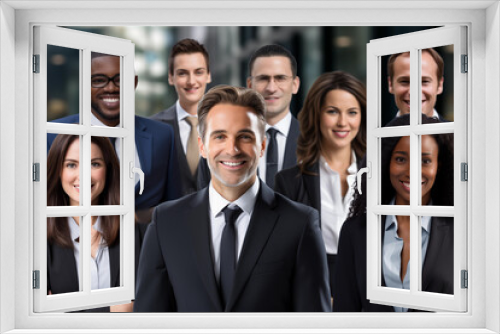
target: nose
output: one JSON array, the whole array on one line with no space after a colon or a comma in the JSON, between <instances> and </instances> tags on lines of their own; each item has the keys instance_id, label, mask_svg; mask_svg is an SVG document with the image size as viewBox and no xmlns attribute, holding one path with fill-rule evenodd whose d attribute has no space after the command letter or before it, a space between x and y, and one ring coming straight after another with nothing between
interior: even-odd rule
<instances>
[{"instance_id":1,"label":"nose","mask_svg":"<svg viewBox=\"0 0 500 334\"><path fill-rule=\"evenodd\" d=\"M231 138L227 140L226 146L226 150L228 154L233 156L239 154L240 150L238 145L238 141L236 139L232 138Z\"/></svg>"},{"instance_id":2,"label":"nose","mask_svg":"<svg viewBox=\"0 0 500 334\"><path fill-rule=\"evenodd\" d=\"M344 113L340 113L337 120L337 126L342 127L346 125L345 118L345 117Z\"/></svg>"},{"instance_id":3,"label":"nose","mask_svg":"<svg viewBox=\"0 0 500 334\"><path fill-rule=\"evenodd\" d=\"M115 84L113 80L109 80L108 84L103 88L104 91L109 92L119 92L119 87Z\"/></svg>"},{"instance_id":4,"label":"nose","mask_svg":"<svg viewBox=\"0 0 500 334\"><path fill-rule=\"evenodd\" d=\"M187 82L189 85L193 85L195 83L194 76L192 75L188 75Z\"/></svg>"},{"instance_id":5,"label":"nose","mask_svg":"<svg viewBox=\"0 0 500 334\"><path fill-rule=\"evenodd\" d=\"M274 92L277 91L278 87L274 80L274 78L270 78L268 82L267 83L266 87L266 91L270 92Z\"/></svg>"}]
</instances>

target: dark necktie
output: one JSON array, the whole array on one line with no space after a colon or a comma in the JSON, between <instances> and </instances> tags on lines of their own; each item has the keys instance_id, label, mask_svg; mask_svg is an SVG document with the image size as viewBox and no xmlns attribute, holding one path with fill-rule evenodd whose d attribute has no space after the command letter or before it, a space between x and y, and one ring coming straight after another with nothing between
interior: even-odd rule
<instances>
[{"instance_id":1,"label":"dark necktie","mask_svg":"<svg viewBox=\"0 0 500 334\"><path fill-rule=\"evenodd\" d=\"M269 140L267 149L266 162L266 184L273 189L274 185L274 177L278 170L278 147L276 137L277 132L279 131L274 128L270 128L266 131L269 135Z\"/></svg>"},{"instance_id":2,"label":"dark necktie","mask_svg":"<svg viewBox=\"0 0 500 334\"><path fill-rule=\"evenodd\" d=\"M235 223L238 217L243 211L237 206L230 208L227 206L222 210L224 213L226 223L222 233L220 249L220 281L222 300L224 306L225 306L229 298L233 286L235 271L236 271L237 257Z\"/></svg>"}]
</instances>

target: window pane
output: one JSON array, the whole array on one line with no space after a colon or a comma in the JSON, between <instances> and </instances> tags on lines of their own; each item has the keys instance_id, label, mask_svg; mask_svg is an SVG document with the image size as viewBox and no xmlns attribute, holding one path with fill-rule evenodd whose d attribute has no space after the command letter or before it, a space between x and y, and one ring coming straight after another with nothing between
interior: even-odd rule
<instances>
[{"instance_id":1,"label":"window pane","mask_svg":"<svg viewBox=\"0 0 500 334\"><path fill-rule=\"evenodd\" d=\"M93 290L117 287L121 286L120 281L120 216L100 216L98 217L92 216L91 243L90 271L91 277L91 289Z\"/></svg>"},{"instance_id":2,"label":"window pane","mask_svg":"<svg viewBox=\"0 0 500 334\"><path fill-rule=\"evenodd\" d=\"M421 273L422 281L421 291L423 291L447 294L453 294L454 249L454 218L450 217L420 217L421 221L421 229L422 251L423 265Z\"/></svg>"},{"instance_id":3,"label":"window pane","mask_svg":"<svg viewBox=\"0 0 500 334\"><path fill-rule=\"evenodd\" d=\"M47 121L51 121L67 123L80 123L79 111L80 107L80 93L79 89L80 81L80 50L52 45L47 45ZM69 119L61 120L61 119L69 116Z\"/></svg>"},{"instance_id":4,"label":"window pane","mask_svg":"<svg viewBox=\"0 0 500 334\"><path fill-rule=\"evenodd\" d=\"M450 206L454 205L454 134L437 134L435 135L426 135L420 136L421 146L421 156L422 160L421 169L421 185L422 183L421 205Z\"/></svg>"},{"instance_id":5,"label":"window pane","mask_svg":"<svg viewBox=\"0 0 500 334\"><path fill-rule=\"evenodd\" d=\"M47 133L49 149L47 159L47 206L77 206L81 203L83 187L80 187L80 161L81 157L80 150L81 145L80 137L76 135L70 135Z\"/></svg>"},{"instance_id":6,"label":"window pane","mask_svg":"<svg viewBox=\"0 0 500 334\"><path fill-rule=\"evenodd\" d=\"M120 125L121 105L120 100L120 65L121 61L120 57L94 52L92 52L91 71L91 105L92 111L91 124L94 126L105 126L114 127Z\"/></svg>"},{"instance_id":7,"label":"window pane","mask_svg":"<svg viewBox=\"0 0 500 334\"><path fill-rule=\"evenodd\" d=\"M454 120L454 89L453 84L454 70L453 57L454 49L453 45L439 47L426 49L422 50L421 55L422 108L421 111L429 117L436 117L442 121L448 122Z\"/></svg>"},{"instance_id":8,"label":"window pane","mask_svg":"<svg viewBox=\"0 0 500 334\"><path fill-rule=\"evenodd\" d=\"M120 167L119 154L122 142L119 138L111 137L101 137L93 136L91 139L91 183L92 205L121 205L120 172Z\"/></svg>"},{"instance_id":9,"label":"window pane","mask_svg":"<svg viewBox=\"0 0 500 334\"><path fill-rule=\"evenodd\" d=\"M410 289L410 269L409 265L410 255L410 216L404 216L386 215L382 217L382 254L381 258L382 262L382 281L384 286L401 289Z\"/></svg>"},{"instance_id":10,"label":"window pane","mask_svg":"<svg viewBox=\"0 0 500 334\"><path fill-rule=\"evenodd\" d=\"M381 191L382 199L381 204L386 205L390 204L395 205L410 205L410 136L404 137L388 137L382 139L382 156L380 169L382 182Z\"/></svg>"},{"instance_id":11,"label":"window pane","mask_svg":"<svg viewBox=\"0 0 500 334\"><path fill-rule=\"evenodd\" d=\"M82 269L82 257L79 251L79 245L83 241L80 235L80 231L79 222L82 221L81 217L53 217L47 219L47 291L49 295L82 291L82 286L80 280Z\"/></svg>"},{"instance_id":12,"label":"window pane","mask_svg":"<svg viewBox=\"0 0 500 334\"><path fill-rule=\"evenodd\" d=\"M401 115L410 113L410 52L405 52L381 57L382 72L381 81L381 87L380 94L382 95L381 116L381 124L384 126L388 124L394 118ZM389 126L399 126L402 124L392 124Z\"/></svg>"}]
</instances>

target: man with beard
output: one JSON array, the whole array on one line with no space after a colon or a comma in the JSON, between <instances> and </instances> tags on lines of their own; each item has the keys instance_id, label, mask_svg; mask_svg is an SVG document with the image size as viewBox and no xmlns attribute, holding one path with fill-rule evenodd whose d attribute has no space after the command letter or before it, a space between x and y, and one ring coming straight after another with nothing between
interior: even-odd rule
<instances>
[{"instance_id":1,"label":"man with beard","mask_svg":"<svg viewBox=\"0 0 500 334\"><path fill-rule=\"evenodd\" d=\"M145 223L150 221L152 209L157 205L165 201L175 199L181 196L181 187L179 181L179 172L176 158L172 128L168 125L141 117L135 115L135 166L141 168L145 174L144 181L144 191L140 196L138 180L136 176L135 199L136 221ZM97 126L120 127L120 57L93 52L91 56L91 125ZM67 117L52 121L58 123L79 123L79 115L72 115ZM114 145L119 158L121 150L120 148L121 142L110 137ZM47 149L49 150L52 143L56 136L55 134L47 134ZM136 87L138 80L137 75L135 79Z\"/></svg>"},{"instance_id":2,"label":"man with beard","mask_svg":"<svg viewBox=\"0 0 500 334\"><path fill-rule=\"evenodd\" d=\"M134 312L312 312L331 311L325 248L319 227L319 216L316 210L294 202L275 192L257 177L257 167L266 147L265 128L265 103L261 95L251 89L228 86L217 86L208 91L197 107L200 133L199 148L211 171L211 180L208 187L177 200L159 205L154 212L152 222L146 233L139 264Z\"/></svg>"},{"instance_id":3,"label":"man with beard","mask_svg":"<svg viewBox=\"0 0 500 334\"><path fill-rule=\"evenodd\" d=\"M266 128L267 146L259 165L259 176L269 187L274 188L274 175L281 170L295 166L297 162L296 156L297 140L299 136L299 125L297 120L290 112L291 97L298 92L300 85L300 80L297 74L297 61L290 51L279 45L273 44L263 46L254 52L249 61L249 76L247 80L247 87L256 90L264 97L267 109L266 118ZM198 184L200 188L206 186L209 180L207 168L200 166Z\"/></svg>"}]
</instances>

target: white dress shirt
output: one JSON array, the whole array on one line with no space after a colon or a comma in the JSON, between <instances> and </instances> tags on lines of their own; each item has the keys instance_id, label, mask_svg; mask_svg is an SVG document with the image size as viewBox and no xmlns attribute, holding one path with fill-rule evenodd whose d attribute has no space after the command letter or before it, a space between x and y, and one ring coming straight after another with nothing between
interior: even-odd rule
<instances>
[{"instance_id":1,"label":"white dress shirt","mask_svg":"<svg viewBox=\"0 0 500 334\"><path fill-rule=\"evenodd\" d=\"M91 113L91 125L94 126L102 126L107 127L107 126ZM115 143L115 150L117 154L118 159L120 160L121 158L121 140L116 140ZM135 150L135 162L134 160L135 167L140 169L141 167L140 161L137 149L137 145L134 146ZM139 183L140 178L138 174L136 172L135 174L135 184ZM119 123L116 127L120 127ZM134 138L134 142L135 144L135 140Z\"/></svg>"},{"instance_id":2,"label":"white dress shirt","mask_svg":"<svg viewBox=\"0 0 500 334\"><path fill-rule=\"evenodd\" d=\"M237 239L237 261L239 258L256 200L260 185L258 177L254 183L243 195L233 202L230 202L223 198L213 187L212 183L210 181L209 190L209 211L211 230L212 248L214 263L214 270L217 282L219 282L220 274L220 248L222 233L226 223L224 213L221 211L228 205L232 208L235 204L244 211L239 216L235 223L235 227Z\"/></svg>"},{"instance_id":3,"label":"white dress shirt","mask_svg":"<svg viewBox=\"0 0 500 334\"><path fill-rule=\"evenodd\" d=\"M102 236L100 242L95 258L90 257L91 289L92 290L110 288L110 282L111 280L109 250L108 246ZM74 250L74 255L77 269L78 279L80 275L80 227L72 217L67 218L71 238L73 242ZM95 230L102 233L100 218L98 216L96 223L91 227Z\"/></svg>"},{"instance_id":4,"label":"white dress shirt","mask_svg":"<svg viewBox=\"0 0 500 334\"><path fill-rule=\"evenodd\" d=\"M176 105L176 110L178 122L180 139L185 155L187 152L187 145L189 138L189 137L191 130L191 126L186 119L188 117L196 117L197 119L197 113L196 115L192 115L185 111L180 104L179 100L177 100Z\"/></svg>"},{"instance_id":5,"label":"white dress shirt","mask_svg":"<svg viewBox=\"0 0 500 334\"><path fill-rule=\"evenodd\" d=\"M276 124L273 126L266 124L266 129L267 144L263 156L260 158L258 170L259 176L264 182L267 182L266 177L267 150L267 146L269 143L269 135L267 134L267 130L272 127L278 130L276 137L277 142L278 146L278 166L277 170L278 172L283 168L283 164L285 152L286 142L288 135L292 119L292 115L289 111L286 116Z\"/></svg>"},{"instance_id":6,"label":"white dress shirt","mask_svg":"<svg viewBox=\"0 0 500 334\"><path fill-rule=\"evenodd\" d=\"M354 193L354 184L356 179L357 165L355 152L352 150L351 159L351 164L346 171L348 172L347 179L348 189L344 197L342 194L342 188L340 176L337 172L331 169L323 156L320 156L319 161L321 212L321 230L326 249L327 254L337 254L339 237L341 228L348 215L350 206Z\"/></svg>"},{"instance_id":7,"label":"white dress shirt","mask_svg":"<svg viewBox=\"0 0 500 334\"><path fill-rule=\"evenodd\" d=\"M440 116L436 110L434 109L433 108L433 113L432 117L434 118L438 118L436 119L440 120ZM401 113L399 109L396 115L396 117L402 116L401 115Z\"/></svg>"}]
</instances>

